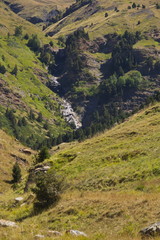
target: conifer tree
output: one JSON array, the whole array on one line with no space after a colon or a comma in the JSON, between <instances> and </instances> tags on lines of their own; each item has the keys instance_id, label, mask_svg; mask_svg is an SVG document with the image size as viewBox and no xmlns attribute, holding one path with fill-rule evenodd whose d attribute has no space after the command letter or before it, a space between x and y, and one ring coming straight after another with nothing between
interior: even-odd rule
<instances>
[{"instance_id":1,"label":"conifer tree","mask_svg":"<svg viewBox=\"0 0 160 240\"><path fill-rule=\"evenodd\" d=\"M13 167L12 171L13 183L18 183L21 179L21 170L17 162L16 162Z\"/></svg>"}]
</instances>

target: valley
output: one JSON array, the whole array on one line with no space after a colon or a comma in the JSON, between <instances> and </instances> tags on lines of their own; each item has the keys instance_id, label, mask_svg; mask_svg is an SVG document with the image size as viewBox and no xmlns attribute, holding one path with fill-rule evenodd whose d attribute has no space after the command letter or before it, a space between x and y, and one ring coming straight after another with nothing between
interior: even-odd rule
<instances>
[{"instance_id":1,"label":"valley","mask_svg":"<svg viewBox=\"0 0 160 240\"><path fill-rule=\"evenodd\" d=\"M0 4L0 164L0 240L36 240L41 239L76 240L127 240L160 239L159 231L160 177L160 15L160 5L159 1L142 0L133 2L126 0L117 1L101 0L55 0L2 0Z\"/></svg>"}]
</instances>

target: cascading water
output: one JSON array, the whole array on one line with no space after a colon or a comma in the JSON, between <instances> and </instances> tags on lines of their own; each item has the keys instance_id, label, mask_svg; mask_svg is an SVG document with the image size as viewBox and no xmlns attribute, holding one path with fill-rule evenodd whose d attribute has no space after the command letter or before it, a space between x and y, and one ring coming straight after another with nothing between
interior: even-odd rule
<instances>
[{"instance_id":1,"label":"cascading water","mask_svg":"<svg viewBox=\"0 0 160 240\"><path fill-rule=\"evenodd\" d=\"M83 126L82 125L80 118L76 112L75 113L71 105L71 104L67 99L63 98L62 97L62 101L59 102L61 106L61 112L63 116L67 122L74 125L77 130L79 128ZM53 75L50 79L50 87L57 92L57 94L59 93L60 85L59 81L58 83L58 78L54 76Z\"/></svg>"}]
</instances>

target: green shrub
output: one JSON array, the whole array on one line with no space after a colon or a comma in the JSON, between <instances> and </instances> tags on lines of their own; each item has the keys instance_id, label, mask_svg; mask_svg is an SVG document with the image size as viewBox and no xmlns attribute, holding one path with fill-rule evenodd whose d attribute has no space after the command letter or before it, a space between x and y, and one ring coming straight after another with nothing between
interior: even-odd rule
<instances>
[{"instance_id":1,"label":"green shrub","mask_svg":"<svg viewBox=\"0 0 160 240\"><path fill-rule=\"evenodd\" d=\"M36 158L36 163L39 163L44 161L44 160L49 158L50 156L49 152L47 147L43 147L38 154Z\"/></svg>"},{"instance_id":2,"label":"green shrub","mask_svg":"<svg viewBox=\"0 0 160 240\"><path fill-rule=\"evenodd\" d=\"M38 172L35 180L36 182L36 186L33 190L33 191L36 195L36 199L35 206L36 209L39 208L47 207L57 202L60 198L60 193L62 192L64 184L63 183L63 179L62 177L57 175L54 170L51 170L47 172Z\"/></svg>"},{"instance_id":3,"label":"green shrub","mask_svg":"<svg viewBox=\"0 0 160 240\"><path fill-rule=\"evenodd\" d=\"M16 162L13 167L12 171L13 183L18 183L21 179L21 170L17 162Z\"/></svg>"}]
</instances>

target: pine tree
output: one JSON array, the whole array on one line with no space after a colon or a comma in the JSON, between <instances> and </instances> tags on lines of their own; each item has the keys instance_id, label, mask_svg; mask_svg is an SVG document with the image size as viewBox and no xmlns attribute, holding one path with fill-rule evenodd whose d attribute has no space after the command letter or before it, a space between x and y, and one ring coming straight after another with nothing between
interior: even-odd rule
<instances>
[{"instance_id":1,"label":"pine tree","mask_svg":"<svg viewBox=\"0 0 160 240\"><path fill-rule=\"evenodd\" d=\"M47 147L43 147L38 154L38 156L36 158L36 163L39 163L44 161L44 160L49 158L50 156L49 152Z\"/></svg>"},{"instance_id":2,"label":"pine tree","mask_svg":"<svg viewBox=\"0 0 160 240\"><path fill-rule=\"evenodd\" d=\"M18 183L21 179L21 170L17 162L16 162L13 167L12 171L13 183Z\"/></svg>"},{"instance_id":3,"label":"pine tree","mask_svg":"<svg viewBox=\"0 0 160 240\"><path fill-rule=\"evenodd\" d=\"M16 76L17 76L18 70L18 68L16 64L15 66L11 73Z\"/></svg>"}]
</instances>

